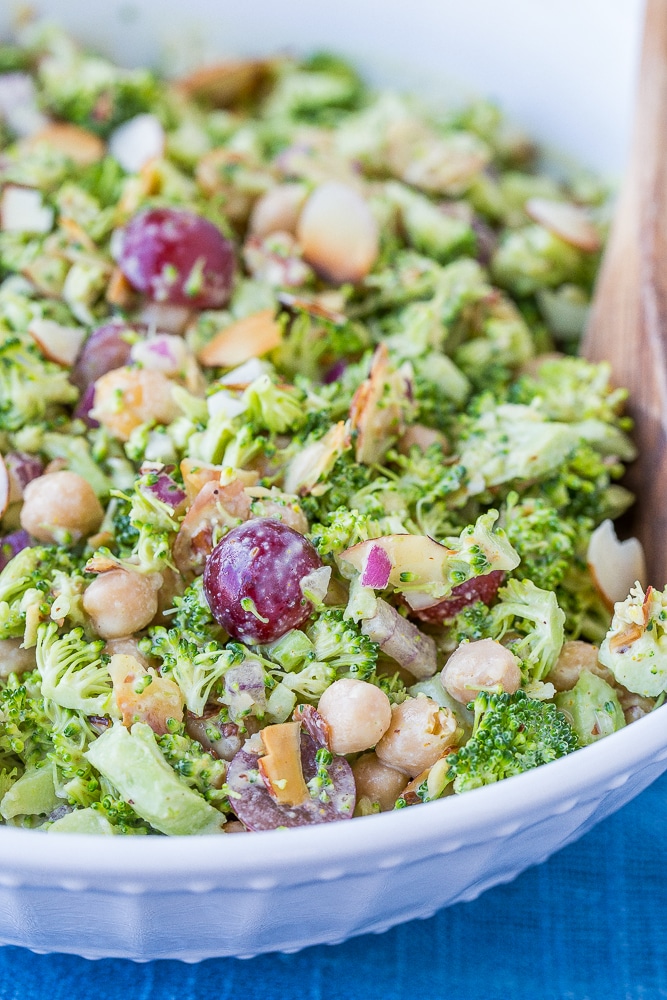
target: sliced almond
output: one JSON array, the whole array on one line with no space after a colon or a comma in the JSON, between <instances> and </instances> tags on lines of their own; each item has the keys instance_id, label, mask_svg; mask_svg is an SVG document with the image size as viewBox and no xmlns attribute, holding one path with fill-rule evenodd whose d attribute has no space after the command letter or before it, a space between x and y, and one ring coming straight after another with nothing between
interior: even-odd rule
<instances>
[{"instance_id":1,"label":"sliced almond","mask_svg":"<svg viewBox=\"0 0 667 1000\"><path fill-rule=\"evenodd\" d=\"M175 87L189 98L201 99L220 107L224 107L251 97L266 79L275 63L270 60L230 60L199 69L175 81Z\"/></svg>"},{"instance_id":2,"label":"sliced almond","mask_svg":"<svg viewBox=\"0 0 667 1000\"><path fill-rule=\"evenodd\" d=\"M304 779L301 763L300 742L300 722L287 722L265 727L260 733L261 739L267 754L258 760L258 768L272 797L281 805L298 806L310 798L307 786Z\"/></svg>"},{"instance_id":3,"label":"sliced almond","mask_svg":"<svg viewBox=\"0 0 667 1000\"><path fill-rule=\"evenodd\" d=\"M110 305L114 305L124 309L130 308L136 298L136 292L120 269L117 266L112 272L106 291L105 298Z\"/></svg>"},{"instance_id":4,"label":"sliced almond","mask_svg":"<svg viewBox=\"0 0 667 1000\"><path fill-rule=\"evenodd\" d=\"M139 114L114 130L110 136L108 146L109 154L116 159L127 173L137 173L152 160L163 156L165 148L165 132L157 116L150 114Z\"/></svg>"},{"instance_id":5,"label":"sliced almond","mask_svg":"<svg viewBox=\"0 0 667 1000\"><path fill-rule=\"evenodd\" d=\"M54 212L52 208L44 205L41 192L35 189L13 185L5 185L0 202L0 228L4 231L28 233L48 233L52 228L54 220Z\"/></svg>"},{"instance_id":6,"label":"sliced almond","mask_svg":"<svg viewBox=\"0 0 667 1000\"><path fill-rule=\"evenodd\" d=\"M86 337L86 330L81 327L66 327L51 320L39 319L33 319L28 330L44 357L65 367L70 367L77 357Z\"/></svg>"},{"instance_id":7,"label":"sliced almond","mask_svg":"<svg viewBox=\"0 0 667 1000\"><path fill-rule=\"evenodd\" d=\"M9 504L10 486L10 480L7 468L2 455L0 455L0 519L5 513Z\"/></svg>"},{"instance_id":8,"label":"sliced almond","mask_svg":"<svg viewBox=\"0 0 667 1000\"><path fill-rule=\"evenodd\" d=\"M633 537L621 542L617 537L612 521L608 519L600 524L591 535L587 553L587 563L596 587L608 608L612 611L614 604L626 599L632 586L638 581L644 588L646 577L646 566L643 548L640 541Z\"/></svg>"},{"instance_id":9,"label":"sliced almond","mask_svg":"<svg viewBox=\"0 0 667 1000\"><path fill-rule=\"evenodd\" d=\"M208 482L220 482L223 467L201 462L191 458L184 458L180 464L180 469L188 498L192 501L201 491Z\"/></svg>"},{"instance_id":10,"label":"sliced almond","mask_svg":"<svg viewBox=\"0 0 667 1000\"><path fill-rule=\"evenodd\" d=\"M349 428L345 422L341 421L332 426L324 436L298 452L290 462L284 475L284 486L286 493L302 496L312 491L320 479L326 475L349 444Z\"/></svg>"},{"instance_id":11,"label":"sliced almond","mask_svg":"<svg viewBox=\"0 0 667 1000\"><path fill-rule=\"evenodd\" d=\"M601 246L601 238L587 211L576 204L537 197L526 200L525 209L530 218L567 243L585 252L592 253L598 251Z\"/></svg>"},{"instance_id":12,"label":"sliced almond","mask_svg":"<svg viewBox=\"0 0 667 1000\"><path fill-rule=\"evenodd\" d=\"M281 327L275 319L272 309L266 309L251 315L230 325L215 335L199 354L199 361L203 366L233 368L252 358L261 357L280 345L282 338Z\"/></svg>"},{"instance_id":13,"label":"sliced almond","mask_svg":"<svg viewBox=\"0 0 667 1000\"><path fill-rule=\"evenodd\" d=\"M89 165L102 159L105 154L105 144L100 138L90 131L69 123L51 123L23 142L22 148L30 150L42 145L47 145L57 150L81 166Z\"/></svg>"}]
</instances>

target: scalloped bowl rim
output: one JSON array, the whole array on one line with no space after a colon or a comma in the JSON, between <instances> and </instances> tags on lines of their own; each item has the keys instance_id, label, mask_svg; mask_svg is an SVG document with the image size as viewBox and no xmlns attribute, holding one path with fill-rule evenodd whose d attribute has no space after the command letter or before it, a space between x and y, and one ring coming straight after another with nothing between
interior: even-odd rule
<instances>
[{"instance_id":1,"label":"scalloped bowl rim","mask_svg":"<svg viewBox=\"0 0 667 1000\"><path fill-rule=\"evenodd\" d=\"M21 869L27 883L37 878L41 886L74 881L80 889L88 882L120 893L154 889L156 880L169 876L170 887L188 890L188 881L206 879L207 888L233 886L255 888L268 877L284 887L309 881L308 867L324 860L332 868L345 862L359 868L386 867L386 859L409 848L415 859L454 851L462 838L467 845L506 835L509 826L566 809L569 800L587 792L595 799L627 782L640 765L667 760L667 705L621 730L567 756L498 783L416 807L326 824L246 835L204 835L196 838L196 851L184 854L183 847L191 837L103 837L77 834L51 835L38 831L0 827L1 871ZM272 850L280 843L279 865ZM102 854L93 848L104 843Z\"/></svg>"}]
</instances>

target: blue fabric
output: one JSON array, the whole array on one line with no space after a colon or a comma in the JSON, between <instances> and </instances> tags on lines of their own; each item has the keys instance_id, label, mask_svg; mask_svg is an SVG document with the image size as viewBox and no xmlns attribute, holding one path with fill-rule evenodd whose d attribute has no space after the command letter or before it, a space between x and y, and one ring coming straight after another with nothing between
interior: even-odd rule
<instances>
[{"instance_id":1,"label":"blue fabric","mask_svg":"<svg viewBox=\"0 0 667 1000\"><path fill-rule=\"evenodd\" d=\"M0 949L0 1000L81 1000L92 997L129 1000L326 1000L454 1000L656 1000L667 997L667 900L664 883L667 855L667 774L630 805L540 867L529 871L512 884L489 891L475 902L446 909L430 920L409 923L380 936L366 936L335 947L319 946L291 956L269 955L251 961L211 960L194 967L166 961L140 965L118 960L91 962L69 956L37 956L18 948Z\"/></svg>"}]
</instances>

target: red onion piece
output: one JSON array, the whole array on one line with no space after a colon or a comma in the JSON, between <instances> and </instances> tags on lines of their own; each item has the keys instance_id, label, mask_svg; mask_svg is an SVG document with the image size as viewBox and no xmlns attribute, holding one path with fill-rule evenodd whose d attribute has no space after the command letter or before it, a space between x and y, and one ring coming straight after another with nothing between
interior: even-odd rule
<instances>
[{"instance_id":1,"label":"red onion piece","mask_svg":"<svg viewBox=\"0 0 667 1000\"><path fill-rule=\"evenodd\" d=\"M230 714L234 722L241 718L255 705L262 710L266 708L266 699L263 670L260 662L255 659L247 659L238 666L230 668L224 675L225 702L229 705Z\"/></svg>"},{"instance_id":2,"label":"red onion piece","mask_svg":"<svg viewBox=\"0 0 667 1000\"><path fill-rule=\"evenodd\" d=\"M24 487L32 480L42 475L44 467L42 460L36 455L23 452L10 452L3 456L10 482L10 502L22 499Z\"/></svg>"},{"instance_id":3,"label":"red onion piece","mask_svg":"<svg viewBox=\"0 0 667 1000\"><path fill-rule=\"evenodd\" d=\"M154 495L160 502L164 503L174 511L178 509L185 501L187 496L185 492L166 471L161 471L156 474L155 481L149 484L142 484L140 491Z\"/></svg>"},{"instance_id":4,"label":"red onion piece","mask_svg":"<svg viewBox=\"0 0 667 1000\"><path fill-rule=\"evenodd\" d=\"M35 545L33 541L26 531L22 530L18 530L4 536L0 541L0 571L5 567L12 558L25 548Z\"/></svg>"},{"instance_id":5,"label":"red onion piece","mask_svg":"<svg viewBox=\"0 0 667 1000\"><path fill-rule=\"evenodd\" d=\"M98 421L90 415L94 405L95 393L95 385L92 381L84 390L73 413L74 417L82 420L88 428L95 428L100 426Z\"/></svg>"},{"instance_id":6,"label":"red onion piece","mask_svg":"<svg viewBox=\"0 0 667 1000\"><path fill-rule=\"evenodd\" d=\"M398 610L379 598L376 612L373 617L362 622L361 631L380 646L381 650L410 672L416 678L423 679L433 676L437 669L437 655L435 642L431 637L423 634L418 627L399 614Z\"/></svg>"},{"instance_id":7,"label":"red onion piece","mask_svg":"<svg viewBox=\"0 0 667 1000\"><path fill-rule=\"evenodd\" d=\"M388 585L389 579L393 565L390 558L381 546L375 545L370 548L361 575L361 585L375 589L383 589Z\"/></svg>"}]
</instances>

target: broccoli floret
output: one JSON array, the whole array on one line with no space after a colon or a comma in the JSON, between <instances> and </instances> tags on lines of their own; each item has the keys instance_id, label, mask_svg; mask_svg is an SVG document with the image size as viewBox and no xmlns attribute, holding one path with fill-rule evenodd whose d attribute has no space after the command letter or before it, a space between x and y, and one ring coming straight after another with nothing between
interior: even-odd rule
<instances>
[{"instance_id":1,"label":"broccoli floret","mask_svg":"<svg viewBox=\"0 0 667 1000\"><path fill-rule=\"evenodd\" d=\"M172 731L157 738L157 743L165 758L177 774L185 781L188 786L201 794L206 800L221 810L228 800L223 789L227 766L225 761L215 758L203 749L201 745L186 734L184 726L180 725Z\"/></svg>"},{"instance_id":2,"label":"broccoli floret","mask_svg":"<svg viewBox=\"0 0 667 1000\"><path fill-rule=\"evenodd\" d=\"M40 449L49 459L64 459L67 468L84 478L93 488L97 496L102 497L109 494L111 487L111 480L102 470L91 454L90 444L84 437L52 432L46 432L41 440Z\"/></svg>"},{"instance_id":3,"label":"broccoli floret","mask_svg":"<svg viewBox=\"0 0 667 1000\"><path fill-rule=\"evenodd\" d=\"M213 641L219 641L223 635L223 630L214 619L204 593L203 586L203 577L199 576L186 589L182 596L174 598L175 613L171 619L173 630L201 644L205 645Z\"/></svg>"},{"instance_id":4,"label":"broccoli floret","mask_svg":"<svg viewBox=\"0 0 667 1000\"><path fill-rule=\"evenodd\" d=\"M317 702L323 693L337 678L336 671L334 667L328 663L314 661L309 663L299 671L292 671L288 672L276 669L271 671L271 676L279 682L278 687L286 688L295 694L308 701Z\"/></svg>"},{"instance_id":5,"label":"broccoli floret","mask_svg":"<svg viewBox=\"0 0 667 1000\"><path fill-rule=\"evenodd\" d=\"M476 240L470 219L443 212L441 208L422 195L395 180L386 184L384 191L391 205L399 210L402 226L408 242L415 250L424 253L442 263L446 263L454 257L465 254L470 256L474 255Z\"/></svg>"},{"instance_id":6,"label":"broccoli floret","mask_svg":"<svg viewBox=\"0 0 667 1000\"><path fill-rule=\"evenodd\" d=\"M134 529L138 534L128 561L132 563L135 569L139 567L141 572L148 573L158 572L171 564L171 547L179 527L179 523L174 516L174 507L159 498L153 487L161 473L148 472L136 480L134 492L129 496L119 491L112 491L112 495L129 504L128 518L129 524L123 524L125 537L129 539L128 528Z\"/></svg>"},{"instance_id":7,"label":"broccoli floret","mask_svg":"<svg viewBox=\"0 0 667 1000\"><path fill-rule=\"evenodd\" d=\"M358 542L377 537L382 533L378 524L367 514L363 514L356 510L350 510L343 505L324 515L324 523L316 523L312 525L310 536L311 540L323 559L330 559Z\"/></svg>"},{"instance_id":8,"label":"broccoli floret","mask_svg":"<svg viewBox=\"0 0 667 1000\"><path fill-rule=\"evenodd\" d=\"M226 650L214 641L202 647L188 632L182 634L178 628L167 630L160 625L150 630L149 636L141 641L140 647L144 653L157 657L161 662L161 675L171 677L178 685L183 695L187 708L196 715L201 715L216 686L220 681L225 673L238 659L236 652L232 650Z\"/></svg>"},{"instance_id":9,"label":"broccoli floret","mask_svg":"<svg viewBox=\"0 0 667 1000\"><path fill-rule=\"evenodd\" d=\"M578 533L574 525L554 508L539 498L526 498L519 503L516 494L512 494L508 499L505 521L508 539L521 557L521 563L514 573L519 579L528 578L543 590L554 590L561 583L574 557Z\"/></svg>"},{"instance_id":10,"label":"broccoli floret","mask_svg":"<svg viewBox=\"0 0 667 1000\"><path fill-rule=\"evenodd\" d=\"M579 748L576 735L563 716L554 705L529 698L522 690L512 694L481 691L470 706L475 714L472 737L461 749L447 758L449 782L453 782L454 792L461 793L518 774L563 756Z\"/></svg>"},{"instance_id":11,"label":"broccoli floret","mask_svg":"<svg viewBox=\"0 0 667 1000\"><path fill-rule=\"evenodd\" d=\"M254 380L245 391L242 398L247 407L247 416L257 431L265 430L275 433L294 432L303 425L305 418L304 401L303 396L298 390L282 388L275 384L269 375L265 374Z\"/></svg>"},{"instance_id":12,"label":"broccoli floret","mask_svg":"<svg viewBox=\"0 0 667 1000\"><path fill-rule=\"evenodd\" d=\"M291 379L300 376L317 381L341 358L348 364L350 360L359 358L370 345L370 335L361 323L346 321L340 323L299 310L288 327L283 340L272 356L277 369Z\"/></svg>"},{"instance_id":13,"label":"broccoli floret","mask_svg":"<svg viewBox=\"0 0 667 1000\"><path fill-rule=\"evenodd\" d=\"M463 422L464 432L459 445L460 460L467 472L467 489L470 495L479 494L489 487L511 482L544 479L561 470L569 456L574 453L579 443L579 433L569 424L546 421L535 408L511 404L502 404L484 412L474 420Z\"/></svg>"},{"instance_id":14,"label":"broccoli floret","mask_svg":"<svg viewBox=\"0 0 667 1000\"><path fill-rule=\"evenodd\" d=\"M491 611L496 633L493 638L501 638L508 630L518 632L520 637L509 642L508 647L523 662L524 672L530 681L541 681L555 664L563 644L565 615L558 605L556 594L536 587L532 581L512 579L498 591L499 601Z\"/></svg>"},{"instance_id":15,"label":"broccoli floret","mask_svg":"<svg viewBox=\"0 0 667 1000\"><path fill-rule=\"evenodd\" d=\"M575 282L587 286L594 271L594 265L587 261L584 254L539 225L530 225L506 233L493 257L492 274L495 280L501 287L506 288L518 296L528 296L543 288L552 288L567 282Z\"/></svg>"},{"instance_id":16,"label":"broccoli floret","mask_svg":"<svg viewBox=\"0 0 667 1000\"><path fill-rule=\"evenodd\" d=\"M85 579L81 574L80 560L58 546L36 546L23 549L7 564L0 574L0 639L24 637L33 644L34 640L33 629L41 618L47 618L51 613L58 621L67 618L77 621L81 621L80 599L85 586Z\"/></svg>"},{"instance_id":17,"label":"broccoli floret","mask_svg":"<svg viewBox=\"0 0 667 1000\"><path fill-rule=\"evenodd\" d=\"M606 361L596 364L588 362L584 358L564 357L542 361L535 376L523 375L514 387L512 397L517 402L528 404L539 397L542 411L552 419L567 422L577 422L590 419L595 419L610 423L618 423L628 394L626 389L614 388L610 385L611 367Z\"/></svg>"},{"instance_id":18,"label":"broccoli floret","mask_svg":"<svg viewBox=\"0 0 667 1000\"><path fill-rule=\"evenodd\" d=\"M100 715L110 714L112 709L112 682L106 665L100 657L105 644L103 640L91 641L85 638L83 628L77 628L61 637L58 636L58 627L55 622L39 625L37 632L36 653L37 669L42 679L41 688L44 697L52 700L59 706L83 712L89 715Z\"/></svg>"},{"instance_id":19,"label":"broccoli floret","mask_svg":"<svg viewBox=\"0 0 667 1000\"><path fill-rule=\"evenodd\" d=\"M19 678L15 675L10 675L0 692L0 760L4 769L11 770L19 766L21 770L40 761L51 748L50 721L45 715L43 701L39 693L39 677L34 673L24 674Z\"/></svg>"},{"instance_id":20,"label":"broccoli floret","mask_svg":"<svg viewBox=\"0 0 667 1000\"><path fill-rule=\"evenodd\" d=\"M67 370L43 358L34 347L24 344L19 337L6 336L0 346L0 430L15 431L26 425L45 418L54 404L65 405L76 403L78 391L68 380Z\"/></svg>"},{"instance_id":21,"label":"broccoli floret","mask_svg":"<svg viewBox=\"0 0 667 1000\"><path fill-rule=\"evenodd\" d=\"M315 621L305 630L313 645L316 660L326 662L335 669L337 677L350 677L362 680L368 680L375 670L379 651L378 645L363 634L354 622L344 619L342 609L328 609L318 615Z\"/></svg>"},{"instance_id":22,"label":"broccoli floret","mask_svg":"<svg viewBox=\"0 0 667 1000\"><path fill-rule=\"evenodd\" d=\"M330 511L342 507L352 509L356 506L351 500L358 492L368 486L374 477L374 470L368 466L355 461L353 450L348 450L338 457L326 479L326 490L321 493L312 493L303 498L302 506L309 520L320 522L324 521Z\"/></svg>"}]
</instances>

